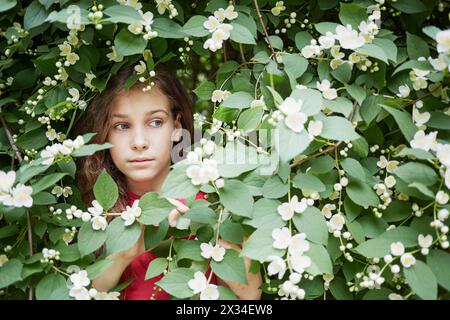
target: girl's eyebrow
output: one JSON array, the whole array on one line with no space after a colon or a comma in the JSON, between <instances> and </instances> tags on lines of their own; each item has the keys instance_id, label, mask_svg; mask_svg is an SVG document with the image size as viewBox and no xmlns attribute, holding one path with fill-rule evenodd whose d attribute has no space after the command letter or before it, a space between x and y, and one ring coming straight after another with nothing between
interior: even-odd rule
<instances>
[{"instance_id":1,"label":"girl's eyebrow","mask_svg":"<svg viewBox=\"0 0 450 320\"><path fill-rule=\"evenodd\" d=\"M159 112L163 112L167 114L169 116L168 112L166 110L160 109L156 109L158 110L153 110L146 113L145 116ZM113 114L112 117L123 118L128 118L128 116L124 114Z\"/></svg>"}]
</instances>

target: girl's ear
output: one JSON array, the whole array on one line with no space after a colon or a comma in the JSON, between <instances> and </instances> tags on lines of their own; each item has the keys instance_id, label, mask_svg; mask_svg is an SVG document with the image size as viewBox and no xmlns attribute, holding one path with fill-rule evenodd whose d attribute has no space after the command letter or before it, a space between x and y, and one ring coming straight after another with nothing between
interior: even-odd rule
<instances>
[{"instance_id":1,"label":"girl's ear","mask_svg":"<svg viewBox=\"0 0 450 320\"><path fill-rule=\"evenodd\" d=\"M182 136L182 127L180 119L181 118L180 114L178 114L175 120L174 125L174 129L172 133L171 140L175 142L179 142Z\"/></svg>"}]
</instances>

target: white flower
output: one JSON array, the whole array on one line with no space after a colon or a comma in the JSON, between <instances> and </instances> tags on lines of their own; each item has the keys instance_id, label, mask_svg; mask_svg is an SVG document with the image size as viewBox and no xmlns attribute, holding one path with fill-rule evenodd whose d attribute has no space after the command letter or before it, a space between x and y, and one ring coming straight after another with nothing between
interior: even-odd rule
<instances>
[{"instance_id":1,"label":"white flower","mask_svg":"<svg viewBox=\"0 0 450 320\"><path fill-rule=\"evenodd\" d=\"M301 233L294 235L291 239L288 250L290 254L297 254L295 253L302 254L308 251L310 247L309 243L306 239L306 235L304 233Z\"/></svg>"},{"instance_id":2,"label":"white flower","mask_svg":"<svg viewBox=\"0 0 450 320\"><path fill-rule=\"evenodd\" d=\"M137 22L134 22L130 24L129 23L128 27L127 27L130 32L136 35L138 35L142 33L143 31L143 25L141 23Z\"/></svg>"},{"instance_id":3,"label":"white flower","mask_svg":"<svg viewBox=\"0 0 450 320\"><path fill-rule=\"evenodd\" d=\"M58 197L60 197L63 193L63 188L61 186L55 185L52 190L51 193L57 196Z\"/></svg>"},{"instance_id":4,"label":"white flower","mask_svg":"<svg viewBox=\"0 0 450 320\"><path fill-rule=\"evenodd\" d=\"M88 290L84 287L77 287L75 286L70 289L69 294L70 296L75 298L77 300L91 300L91 297Z\"/></svg>"},{"instance_id":5,"label":"white flower","mask_svg":"<svg viewBox=\"0 0 450 320\"><path fill-rule=\"evenodd\" d=\"M388 162L385 156L381 155L383 156L380 156L380 160L376 163L378 167L382 169L386 168L386 167L388 163Z\"/></svg>"},{"instance_id":6,"label":"white flower","mask_svg":"<svg viewBox=\"0 0 450 320\"><path fill-rule=\"evenodd\" d=\"M224 14L226 19L231 20L233 20L237 18L238 17L238 13L235 11L233 10L235 9L233 5L229 5L225 10Z\"/></svg>"},{"instance_id":7,"label":"white flower","mask_svg":"<svg viewBox=\"0 0 450 320\"><path fill-rule=\"evenodd\" d=\"M109 61L120 62L124 59L124 56L117 54L116 50L114 46L112 46L111 49L112 51L106 55Z\"/></svg>"},{"instance_id":8,"label":"white flower","mask_svg":"<svg viewBox=\"0 0 450 320\"><path fill-rule=\"evenodd\" d=\"M202 292L206 288L207 284L207 280L203 272L199 271L198 271L194 274L194 278L188 281L188 285L189 287L193 292L195 294Z\"/></svg>"},{"instance_id":9,"label":"white flower","mask_svg":"<svg viewBox=\"0 0 450 320\"><path fill-rule=\"evenodd\" d=\"M327 219L330 219L332 215L332 211L336 209L336 205L332 204L325 204L321 210L324 215Z\"/></svg>"},{"instance_id":10,"label":"white flower","mask_svg":"<svg viewBox=\"0 0 450 320\"><path fill-rule=\"evenodd\" d=\"M144 14L141 14L142 17L144 21L144 25L147 32L151 31L151 26L153 23L153 17L154 17L152 12L148 11Z\"/></svg>"},{"instance_id":11,"label":"white flower","mask_svg":"<svg viewBox=\"0 0 450 320\"><path fill-rule=\"evenodd\" d=\"M212 155L214 152L216 144L212 141L208 141L204 146L203 144L203 152L207 155Z\"/></svg>"},{"instance_id":12,"label":"white flower","mask_svg":"<svg viewBox=\"0 0 450 320\"><path fill-rule=\"evenodd\" d=\"M401 98L407 98L410 94L410 90L409 86L405 84L406 85L400 85L398 89L399 91L399 93L397 93L397 96Z\"/></svg>"},{"instance_id":13,"label":"white flower","mask_svg":"<svg viewBox=\"0 0 450 320\"><path fill-rule=\"evenodd\" d=\"M85 287L89 285L90 283L90 281L88 277L87 271L83 270L80 271L71 275L70 276L70 280L72 283L74 287Z\"/></svg>"},{"instance_id":14,"label":"white flower","mask_svg":"<svg viewBox=\"0 0 450 320\"><path fill-rule=\"evenodd\" d=\"M386 177L384 181L386 185L388 188L392 188L396 183L396 180L394 176L389 176L387 177Z\"/></svg>"},{"instance_id":15,"label":"white flower","mask_svg":"<svg viewBox=\"0 0 450 320\"><path fill-rule=\"evenodd\" d=\"M211 101L214 102L219 102L219 103L225 100L229 97L230 94L229 91L225 90L214 90L212 94L212 96Z\"/></svg>"},{"instance_id":16,"label":"white flower","mask_svg":"<svg viewBox=\"0 0 450 320\"><path fill-rule=\"evenodd\" d=\"M413 68L410 72L410 79L413 83L413 86L414 90L418 91L418 90L427 88L428 85L426 76L428 75L430 71Z\"/></svg>"},{"instance_id":17,"label":"white flower","mask_svg":"<svg viewBox=\"0 0 450 320\"><path fill-rule=\"evenodd\" d=\"M92 228L95 230L100 230L100 229L104 231L106 228L108 224L106 218L102 216L96 216L91 219L92 224Z\"/></svg>"},{"instance_id":18,"label":"white flower","mask_svg":"<svg viewBox=\"0 0 450 320\"><path fill-rule=\"evenodd\" d=\"M269 275L273 275L278 274L278 279L282 279L286 271L286 262L281 258L277 256L272 255L268 257L268 261L269 259L270 263L268 266L268 271Z\"/></svg>"},{"instance_id":19,"label":"white flower","mask_svg":"<svg viewBox=\"0 0 450 320\"><path fill-rule=\"evenodd\" d=\"M157 4L157 9L159 14L164 14L165 10L168 10L171 3L171 0L155 0Z\"/></svg>"},{"instance_id":20,"label":"white flower","mask_svg":"<svg viewBox=\"0 0 450 320\"><path fill-rule=\"evenodd\" d=\"M205 28L211 32L211 33L215 31L221 23L217 18L213 16L209 16L207 22L206 20L203 24L204 28Z\"/></svg>"},{"instance_id":21,"label":"white flower","mask_svg":"<svg viewBox=\"0 0 450 320\"><path fill-rule=\"evenodd\" d=\"M217 262L221 262L223 259L226 252L226 249L218 244L217 244L213 247L211 243L202 243L200 246L201 250L201 254L204 258L208 259L212 258L213 260Z\"/></svg>"},{"instance_id":22,"label":"white flower","mask_svg":"<svg viewBox=\"0 0 450 320\"><path fill-rule=\"evenodd\" d=\"M430 57L428 57L428 60L433 67L436 71L441 71L445 70L448 66L445 59L445 55L443 54L441 54L437 57L439 58L434 59Z\"/></svg>"},{"instance_id":23,"label":"white flower","mask_svg":"<svg viewBox=\"0 0 450 320\"><path fill-rule=\"evenodd\" d=\"M292 98L293 97L288 97L280 104L278 108L286 115L293 114L300 112L301 109L304 101L300 100L297 101Z\"/></svg>"},{"instance_id":24,"label":"white flower","mask_svg":"<svg viewBox=\"0 0 450 320\"><path fill-rule=\"evenodd\" d=\"M445 183L446 187L450 189L450 168L448 167L447 166L447 170L446 170L444 178L445 178Z\"/></svg>"},{"instance_id":25,"label":"white flower","mask_svg":"<svg viewBox=\"0 0 450 320\"><path fill-rule=\"evenodd\" d=\"M91 220L92 217L91 216L88 212L82 212L81 214L81 218L83 222L87 222Z\"/></svg>"},{"instance_id":26,"label":"white flower","mask_svg":"<svg viewBox=\"0 0 450 320\"><path fill-rule=\"evenodd\" d=\"M297 252L293 253L295 254L290 255L289 259L293 269L297 272L301 274L303 273L305 269L311 266L311 259L307 256L305 256Z\"/></svg>"},{"instance_id":27,"label":"white flower","mask_svg":"<svg viewBox=\"0 0 450 320\"><path fill-rule=\"evenodd\" d=\"M84 83L85 86L91 89L95 89L95 88L91 83L91 81L95 78L96 78L95 74L91 73L87 73L85 76Z\"/></svg>"},{"instance_id":28,"label":"white flower","mask_svg":"<svg viewBox=\"0 0 450 320\"><path fill-rule=\"evenodd\" d=\"M340 214L336 214L334 215L333 215L327 224L328 225L330 230L333 231L341 231L345 223L345 218Z\"/></svg>"},{"instance_id":29,"label":"white flower","mask_svg":"<svg viewBox=\"0 0 450 320\"><path fill-rule=\"evenodd\" d=\"M304 102L301 100L295 101L292 97L288 97L280 104L278 108L286 115L285 122L286 126L295 132L300 132L304 129L304 125L307 120L307 115L301 112L300 111Z\"/></svg>"},{"instance_id":30,"label":"white flower","mask_svg":"<svg viewBox=\"0 0 450 320\"><path fill-rule=\"evenodd\" d=\"M139 61L139 64L135 66L134 65L134 70L135 70L137 74L142 74L147 70L147 66L146 65L143 61Z\"/></svg>"},{"instance_id":31,"label":"white flower","mask_svg":"<svg viewBox=\"0 0 450 320\"><path fill-rule=\"evenodd\" d=\"M128 226L134 223L135 219L140 216L142 211L140 207L138 206L139 202L139 200L136 201L135 200L131 208L128 204L126 207L126 210L121 213L121 218L126 222L124 223L127 227Z\"/></svg>"},{"instance_id":32,"label":"white flower","mask_svg":"<svg viewBox=\"0 0 450 320\"><path fill-rule=\"evenodd\" d=\"M0 192L3 192L8 193L12 187L14 183L16 178L16 174L15 171L10 171L7 173L3 171L0 171Z\"/></svg>"},{"instance_id":33,"label":"white flower","mask_svg":"<svg viewBox=\"0 0 450 320\"><path fill-rule=\"evenodd\" d=\"M42 162L42 164L47 165L51 165L54 161L56 154L59 152L56 144L55 144L51 146L46 146L46 149L41 151L40 155L42 159L46 159Z\"/></svg>"},{"instance_id":34,"label":"white flower","mask_svg":"<svg viewBox=\"0 0 450 320\"><path fill-rule=\"evenodd\" d=\"M215 42L221 42L226 40L230 37L231 33L230 33L233 27L229 24L220 24L218 28L213 32L211 39Z\"/></svg>"},{"instance_id":35,"label":"white flower","mask_svg":"<svg viewBox=\"0 0 450 320\"><path fill-rule=\"evenodd\" d=\"M93 217L98 216L102 214L104 210L102 206L101 206L97 200L93 200L92 203L93 207L89 207L88 210L92 215Z\"/></svg>"},{"instance_id":36,"label":"white flower","mask_svg":"<svg viewBox=\"0 0 450 320\"><path fill-rule=\"evenodd\" d=\"M421 234L418 237L418 243L421 248L428 248L432 245L433 239L434 238L430 235L427 235L425 236Z\"/></svg>"},{"instance_id":37,"label":"white flower","mask_svg":"<svg viewBox=\"0 0 450 320\"><path fill-rule=\"evenodd\" d=\"M437 215L439 220L441 221L445 221L447 218L448 220L448 218L450 214L448 210L444 208L445 209L442 209L438 211L438 215Z\"/></svg>"},{"instance_id":38,"label":"white flower","mask_svg":"<svg viewBox=\"0 0 450 320\"><path fill-rule=\"evenodd\" d=\"M395 160L392 160L387 163L386 168L387 172L392 173L398 168L398 166L399 162Z\"/></svg>"},{"instance_id":39,"label":"white flower","mask_svg":"<svg viewBox=\"0 0 450 320\"><path fill-rule=\"evenodd\" d=\"M196 152L192 151L188 152L188 153L186 157L186 160L188 164L200 164L201 162L199 156Z\"/></svg>"},{"instance_id":40,"label":"white flower","mask_svg":"<svg viewBox=\"0 0 450 320\"><path fill-rule=\"evenodd\" d=\"M402 296L396 293L393 293L389 294L388 298L390 299L388 300L404 300Z\"/></svg>"},{"instance_id":41,"label":"white flower","mask_svg":"<svg viewBox=\"0 0 450 320\"><path fill-rule=\"evenodd\" d=\"M317 88L321 91L324 98L329 100L333 100L337 97L337 93L336 89L331 88L331 85L329 81L325 79L321 82L318 82L317 80L316 84Z\"/></svg>"},{"instance_id":42,"label":"white flower","mask_svg":"<svg viewBox=\"0 0 450 320\"><path fill-rule=\"evenodd\" d=\"M322 49L329 49L333 47L335 43L335 39L332 33L327 31L325 36L320 36L318 40L320 44Z\"/></svg>"},{"instance_id":43,"label":"white flower","mask_svg":"<svg viewBox=\"0 0 450 320\"><path fill-rule=\"evenodd\" d=\"M7 262L8 262L9 259L8 258L5 254L1 254L3 255L0 255L0 267L1 267Z\"/></svg>"},{"instance_id":44,"label":"white flower","mask_svg":"<svg viewBox=\"0 0 450 320\"><path fill-rule=\"evenodd\" d=\"M207 284L205 289L201 291L200 296L200 300L217 300L219 297L219 292L216 285L212 284Z\"/></svg>"},{"instance_id":45,"label":"white flower","mask_svg":"<svg viewBox=\"0 0 450 320\"><path fill-rule=\"evenodd\" d=\"M70 88L68 91L68 93L72 96L71 100L73 101L71 102L75 102L79 100L80 94L78 89L74 88Z\"/></svg>"},{"instance_id":46,"label":"white flower","mask_svg":"<svg viewBox=\"0 0 450 320\"><path fill-rule=\"evenodd\" d=\"M401 256L400 260L402 264L405 268L409 268L410 267L416 263L416 260L414 256L410 253L406 253Z\"/></svg>"},{"instance_id":47,"label":"white flower","mask_svg":"<svg viewBox=\"0 0 450 320\"><path fill-rule=\"evenodd\" d=\"M19 183L17 186L11 189L11 195L13 199L13 203L12 205L16 207L31 207L33 203L33 200L31 196L32 192L32 187L23 185Z\"/></svg>"},{"instance_id":48,"label":"white flower","mask_svg":"<svg viewBox=\"0 0 450 320\"><path fill-rule=\"evenodd\" d=\"M442 164L448 168L450 167L450 144L444 144L446 145L441 145L438 149L436 155L439 160Z\"/></svg>"},{"instance_id":49,"label":"white flower","mask_svg":"<svg viewBox=\"0 0 450 320\"><path fill-rule=\"evenodd\" d=\"M421 125L422 125L428 122L431 116L429 112L425 112L421 113L415 107L413 110L413 119L416 124Z\"/></svg>"},{"instance_id":50,"label":"white flower","mask_svg":"<svg viewBox=\"0 0 450 320\"><path fill-rule=\"evenodd\" d=\"M302 199L301 202L298 202L298 198L295 194L291 199L289 203L284 203L277 208L278 213L279 213L284 221L288 221L289 220L293 217L294 213L294 212L301 213L305 211L307 207L306 199Z\"/></svg>"},{"instance_id":51,"label":"white flower","mask_svg":"<svg viewBox=\"0 0 450 320\"><path fill-rule=\"evenodd\" d=\"M213 52L214 52L222 48L222 41L218 42L210 38L205 41L204 46L203 44L204 49L208 49Z\"/></svg>"},{"instance_id":52,"label":"white flower","mask_svg":"<svg viewBox=\"0 0 450 320\"><path fill-rule=\"evenodd\" d=\"M66 60L72 65L76 63L80 58L79 57L76 53L72 52L70 53L66 56Z\"/></svg>"},{"instance_id":53,"label":"white flower","mask_svg":"<svg viewBox=\"0 0 450 320\"><path fill-rule=\"evenodd\" d=\"M449 201L449 195L443 191L441 189L436 195L436 200L439 204L444 205Z\"/></svg>"},{"instance_id":54,"label":"white flower","mask_svg":"<svg viewBox=\"0 0 450 320\"><path fill-rule=\"evenodd\" d=\"M335 37L339 42L341 47L345 49L351 49L353 50L362 46L366 43L363 37L359 36L357 31L352 29L352 26L348 23L346 27L339 25L336 28L336 33Z\"/></svg>"},{"instance_id":55,"label":"white flower","mask_svg":"<svg viewBox=\"0 0 450 320\"><path fill-rule=\"evenodd\" d=\"M440 31L436 34L437 50L440 53L446 53L450 51L450 29L446 30Z\"/></svg>"},{"instance_id":56,"label":"white flower","mask_svg":"<svg viewBox=\"0 0 450 320\"><path fill-rule=\"evenodd\" d=\"M319 136L322 132L323 128L323 124L322 121L318 120L311 120L308 125L308 133L313 136Z\"/></svg>"},{"instance_id":57,"label":"white flower","mask_svg":"<svg viewBox=\"0 0 450 320\"><path fill-rule=\"evenodd\" d=\"M411 140L410 144L412 148L421 149L427 151L428 151L436 144L436 140L437 132L432 132L429 134L427 136L423 130L420 130L415 133L413 140Z\"/></svg>"},{"instance_id":58,"label":"white flower","mask_svg":"<svg viewBox=\"0 0 450 320\"><path fill-rule=\"evenodd\" d=\"M391 254L394 256L400 256L404 254L405 249L403 244L401 243L403 242L395 242L390 245Z\"/></svg>"},{"instance_id":59,"label":"white flower","mask_svg":"<svg viewBox=\"0 0 450 320\"><path fill-rule=\"evenodd\" d=\"M53 128L49 130L46 133L46 137L47 137L49 141L53 141L53 140L57 139L57 132Z\"/></svg>"},{"instance_id":60,"label":"white flower","mask_svg":"<svg viewBox=\"0 0 450 320\"><path fill-rule=\"evenodd\" d=\"M187 168L186 172L187 178L188 176L191 180L191 183L194 185L199 185L208 182L205 176L205 173L201 166L196 165L192 165Z\"/></svg>"},{"instance_id":61,"label":"white flower","mask_svg":"<svg viewBox=\"0 0 450 320\"><path fill-rule=\"evenodd\" d=\"M316 55L320 55L321 52L320 47L321 46L315 45L305 45L301 50L301 54L307 59L314 57Z\"/></svg>"},{"instance_id":62,"label":"white flower","mask_svg":"<svg viewBox=\"0 0 450 320\"><path fill-rule=\"evenodd\" d=\"M284 227L282 228L277 228L273 229L272 233L272 237L275 241L273 243L273 247L279 249L287 249L291 241L291 232L288 227Z\"/></svg>"},{"instance_id":63,"label":"white flower","mask_svg":"<svg viewBox=\"0 0 450 320\"><path fill-rule=\"evenodd\" d=\"M216 187L219 189L223 188L224 186L224 180L222 179L217 179L215 182Z\"/></svg>"}]
</instances>

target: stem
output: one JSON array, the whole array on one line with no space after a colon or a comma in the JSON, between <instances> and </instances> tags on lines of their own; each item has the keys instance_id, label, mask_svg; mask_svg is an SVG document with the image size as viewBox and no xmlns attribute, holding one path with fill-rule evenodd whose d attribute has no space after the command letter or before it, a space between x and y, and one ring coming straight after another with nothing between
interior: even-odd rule
<instances>
[{"instance_id":1,"label":"stem","mask_svg":"<svg viewBox=\"0 0 450 320\"><path fill-rule=\"evenodd\" d=\"M290 165L291 168L317 157L321 155L332 151L338 148L341 143L342 145L343 141L338 141L337 143L329 147L322 151L316 153L303 159L299 160L295 162Z\"/></svg>"},{"instance_id":2,"label":"stem","mask_svg":"<svg viewBox=\"0 0 450 320\"><path fill-rule=\"evenodd\" d=\"M279 63L277 59L277 57L273 48L268 34L266 28L262 19L262 17L258 4L257 0L255 0L253 1L256 9L258 18L263 30L264 35L266 39L274 57L274 59L278 67L279 67Z\"/></svg>"},{"instance_id":3,"label":"stem","mask_svg":"<svg viewBox=\"0 0 450 320\"><path fill-rule=\"evenodd\" d=\"M74 121L76 117L76 115L77 109L74 109L74 112L72 116L71 121L68 128L66 132L66 137L68 136L71 129L73 125Z\"/></svg>"},{"instance_id":4,"label":"stem","mask_svg":"<svg viewBox=\"0 0 450 320\"><path fill-rule=\"evenodd\" d=\"M0 116L0 120L4 128L8 139L14 151L19 162L22 162L23 160L19 150L15 143L10 131L9 127L4 119L3 115L1 113Z\"/></svg>"},{"instance_id":5,"label":"stem","mask_svg":"<svg viewBox=\"0 0 450 320\"><path fill-rule=\"evenodd\" d=\"M15 143L8 125L7 124L2 114L0 112L0 120L5 131L8 139L14 151L19 162L20 164L23 160L23 159L18 148ZM30 211L27 211L27 221L28 233L29 253L30 258L33 254L33 242L32 227ZM34 289L31 283L28 285L29 289L29 300L33 300L34 293Z\"/></svg>"},{"instance_id":6,"label":"stem","mask_svg":"<svg viewBox=\"0 0 450 320\"><path fill-rule=\"evenodd\" d=\"M239 44L240 51L242 62L243 63L247 63L245 57L243 50L243 48L242 44Z\"/></svg>"}]
</instances>

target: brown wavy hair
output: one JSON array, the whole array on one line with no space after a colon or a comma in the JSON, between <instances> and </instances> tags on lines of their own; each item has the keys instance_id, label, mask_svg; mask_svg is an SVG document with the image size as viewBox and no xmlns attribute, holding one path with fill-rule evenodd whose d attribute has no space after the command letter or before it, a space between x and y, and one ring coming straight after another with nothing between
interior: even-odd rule
<instances>
[{"instance_id":1,"label":"brown wavy hair","mask_svg":"<svg viewBox=\"0 0 450 320\"><path fill-rule=\"evenodd\" d=\"M111 123L111 116L110 107L116 98L125 92L125 84L127 80L135 74L133 67L130 66L123 69L111 77L105 89L97 95L84 113L82 117L78 122L75 130L77 135L92 132L97 134L93 137L89 143L102 144L106 142ZM93 187L97 178L101 173L103 169L116 181L119 191L119 199L110 212L120 212L124 211L128 202L128 197L127 184L124 176L115 166L111 158L109 149L98 151L94 155L76 158L77 169L76 176L77 186L80 191L82 200L88 205L94 200ZM192 102L184 87L176 76L174 71L169 70L167 67L157 66L155 70L156 75L151 79L155 84L169 99L171 103L171 112L174 119L179 115L182 126L187 131L193 136L193 107ZM128 90L140 90L148 84L138 82ZM175 142L174 145L178 144L180 142Z\"/></svg>"}]
</instances>

